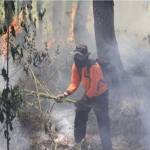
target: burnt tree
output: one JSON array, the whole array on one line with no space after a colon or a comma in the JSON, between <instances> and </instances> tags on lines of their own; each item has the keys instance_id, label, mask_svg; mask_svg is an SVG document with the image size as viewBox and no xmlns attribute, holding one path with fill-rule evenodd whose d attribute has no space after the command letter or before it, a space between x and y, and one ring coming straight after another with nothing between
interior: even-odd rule
<instances>
[{"instance_id":1,"label":"burnt tree","mask_svg":"<svg viewBox=\"0 0 150 150\"><path fill-rule=\"evenodd\" d=\"M4 5L5 17L5 24L8 26L10 24L15 13L15 6L14 1L4 1Z\"/></svg>"},{"instance_id":2,"label":"burnt tree","mask_svg":"<svg viewBox=\"0 0 150 150\"><path fill-rule=\"evenodd\" d=\"M94 24L95 28L95 36L97 49L97 53L100 60L104 61L103 69L107 79L110 85L116 86L119 82L120 83L123 71L123 66L120 57L118 49L117 41L115 36L114 21L114 11L113 6L114 8L114 2L112 1L96 1L94 0L93 3Z\"/></svg>"}]
</instances>

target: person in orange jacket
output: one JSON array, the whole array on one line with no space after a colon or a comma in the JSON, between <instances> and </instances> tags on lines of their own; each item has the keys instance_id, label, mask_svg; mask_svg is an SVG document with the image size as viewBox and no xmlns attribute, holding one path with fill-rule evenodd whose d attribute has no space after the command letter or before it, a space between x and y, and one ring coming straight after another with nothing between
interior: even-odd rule
<instances>
[{"instance_id":1,"label":"person in orange jacket","mask_svg":"<svg viewBox=\"0 0 150 150\"><path fill-rule=\"evenodd\" d=\"M88 49L86 45L77 45L75 51L74 60L74 64L72 65L71 76L71 82L68 87L66 91L66 92L57 96L57 99L60 100L72 94L76 91L79 86L81 82L85 90L85 91L84 95L82 99L76 103L76 112L74 126L74 135L76 143L80 143L85 137L86 131L86 126L88 118L88 115L91 109L93 109L95 113L97 120L98 125L100 132L101 141L102 141L103 150L112 150L112 145L111 141L110 128L109 118L108 105L108 87L104 79L103 73L101 67L97 62L90 59L89 58L90 52L89 54Z\"/></svg>"}]
</instances>

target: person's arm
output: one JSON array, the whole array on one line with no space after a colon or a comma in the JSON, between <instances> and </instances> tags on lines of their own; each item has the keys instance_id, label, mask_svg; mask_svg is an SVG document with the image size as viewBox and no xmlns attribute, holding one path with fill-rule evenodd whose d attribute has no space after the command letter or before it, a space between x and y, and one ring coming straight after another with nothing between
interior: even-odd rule
<instances>
[{"instance_id":1,"label":"person's arm","mask_svg":"<svg viewBox=\"0 0 150 150\"><path fill-rule=\"evenodd\" d=\"M103 80L103 74L101 68L98 64L94 65L90 68L90 87L86 94L86 96L90 98L91 97L93 97L97 89L98 83L100 80Z\"/></svg>"},{"instance_id":2,"label":"person's arm","mask_svg":"<svg viewBox=\"0 0 150 150\"><path fill-rule=\"evenodd\" d=\"M78 87L79 87L80 81L80 77L77 67L76 68L75 64L72 65L71 76L71 81L67 89L63 94L59 94L57 97L57 100L61 100L61 99L66 97L70 95L75 92Z\"/></svg>"},{"instance_id":3,"label":"person's arm","mask_svg":"<svg viewBox=\"0 0 150 150\"><path fill-rule=\"evenodd\" d=\"M80 84L80 79L81 81L80 77L81 78L79 74L79 72L75 64L72 65L71 76L71 81L67 89L68 90L66 90L69 95L75 92L79 86Z\"/></svg>"}]
</instances>

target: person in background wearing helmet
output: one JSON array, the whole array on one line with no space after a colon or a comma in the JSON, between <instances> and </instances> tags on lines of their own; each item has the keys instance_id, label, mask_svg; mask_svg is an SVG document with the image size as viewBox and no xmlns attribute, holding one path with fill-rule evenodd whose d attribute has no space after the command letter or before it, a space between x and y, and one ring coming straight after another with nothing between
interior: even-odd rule
<instances>
[{"instance_id":1,"label":"person in background wearing helmet","mask_svg":"<svg viewBox=\"0 0 150 150\"><path fill-rule=\"evenodd\" d=\"M111 141L110 128L109 118L108 107L108 87L104 80L104 78L101 67L97 62L90 59L89 58L90 52L89 54L88 49L86 45L78 45L80 46L76 46L74 58L74 64L72 65L71 82L67 89L64 93L57 96L57 100L62 101L60 100L72 94L76 91L79 86L81 82L85 90L84 96L81 100L77 102L76 107L76 112L74 126L74 135L76 143L81 143L85 137L86 131L86 126L88 119L88 115L91 109L93 109L96 116L98 125L100 132L101 141L102 141L103 150L112 150L112 145Z\"/></svg>"}]
</instances>

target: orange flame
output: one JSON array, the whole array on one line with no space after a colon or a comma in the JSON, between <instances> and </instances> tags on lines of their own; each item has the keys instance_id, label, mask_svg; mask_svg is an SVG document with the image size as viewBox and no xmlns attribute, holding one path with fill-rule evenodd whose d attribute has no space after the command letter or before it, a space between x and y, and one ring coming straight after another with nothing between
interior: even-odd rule
<instances>
[{"instance_id":1,"label":"orange flame","mask_svg":"<svg viewBox=\"0 0 150 150\"><path fill-rule=\"evenodd\" d=\"M16 33L20 33L21 31L20 23L17 17L14 17L14 18L10 26L13 26L15 30Z\"/></svg>"},{"instance_id":2,"label":"orange flame","mask_svg":"<svg viewBox=\"0 0 150 150\"><path fill-rule=\"evenodd\" d=\"M8 33L8 29L7 32L0 37L0 47L1 53L6 59L7 53L7 45ZM22 30L19 29L21 29L17 23L16 19L15 21L14 19L9 27L9 32L11 32L11 26L13 26L15 30L16 33L18 33Z\"/></svg>"},{"instance_id":3,"label":"orange flame","mask_svg":"<svg viewBox=\"0 0 150 150\"><path fill-rule=\"evenodd\" d=\"M8 29L7 32L0 37L0 48L2 56L4 56L6 59L7 53L7 45L8 33ZM20 33L21 32L20 19L21 18L14 17L9 27L9 32L11 32L11 26L13 26L16 34ZM20 13L21 15L21 12Z\"/></svg>"},{"instance_id":4,"label":"orange flame","mask_svg":"<svg viewBox=\"0 0 150 150\"><path fill-rule=\"evenodd\" d=\"M75 38L74 33L74 22L77 10L77 5L78 4L74 3L71 10L71 14L70 19L71 17L70 22L70 24L69 33L67 41L70 42L74 42Z\"/></svg>"}]
</instances>

